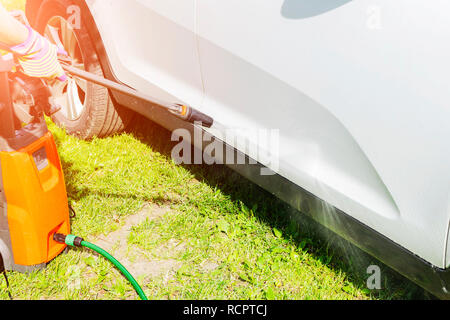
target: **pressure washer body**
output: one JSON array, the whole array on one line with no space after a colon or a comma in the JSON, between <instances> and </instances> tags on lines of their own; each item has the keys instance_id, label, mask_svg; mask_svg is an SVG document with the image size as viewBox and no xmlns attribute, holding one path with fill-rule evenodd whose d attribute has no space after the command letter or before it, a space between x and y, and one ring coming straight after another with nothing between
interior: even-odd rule
<instances>
[{"instance_id":1,"label":"pressure washer body","mask_svg":"<svg viewBox=\"0 0 450 320\"><path fill-rule=\"evenodd\" d=\"M45 267L47 262L53 259L65 249L67 245L56 242L53 238L54 233L70 234L70 223L68 203L66 189L61 165L55 142L52 135L48 130L44 117L44 110L47 106L39 105L45 102L31 92L25 92L24 96L29 96L32 105L27 107L30 123L25 123L17 113L19 109L23 111L25 106L22 102L21 107L15 107L12 100L12 88L18 84L11 80L10 72L14 64L12 60L0 57L0 210L0 252L5 269L23 272L28 272Z\"/></svg>"}]
</instances>

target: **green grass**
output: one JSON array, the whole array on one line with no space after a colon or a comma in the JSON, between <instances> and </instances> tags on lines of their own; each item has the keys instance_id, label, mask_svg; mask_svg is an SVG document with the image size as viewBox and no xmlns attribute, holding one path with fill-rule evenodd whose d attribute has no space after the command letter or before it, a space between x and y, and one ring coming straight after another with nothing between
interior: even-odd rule
<instances>
[{"instance_id":1,"label":"green grass","mask_svg":"<svg viewBox=\"0 0 450 320\"><path fill-rule=\"evenodd\" d=\"M127 245L130 252L138 250L150 259L158 261L168 259L175 261L181 266L170 276L145 276L137 278L150 299L417 299L430 297L425 292L358 249L335 236L255 185L223 166L176 166L170 158L170 133L140 117L130 131L104 139L94 139L88 142L69 136L62 130L51 124L50 128L55 137L63 166L69 199L78 214L72 221L72 232L89 240L99 235L106 235L122 226L125 218L139 211L147 204L154 204L171 208L169 213L157 219L144 221L132 228ZM8 272L13 298L18 299L136 299L137 295L128 283L108 261L86 250L70 249L67 254L62 254L49 263L46 269L26 275L15 272ZM382 267L382 290L368 290L366 286L366 269L371 263ZM10 8L23 8L24 1L0 0ZM0 277L0 299L8 299L5 281ZM178 250L161 250L175 243Z\"/></svg>"},{"instance_id":2,"label":"green grass","mask_svg":"<svg viewBox=\"0 0 450 320\"><path fill-rule=\"evenodd\" d=\"M55 137L63 166L69 198L77 213L72 222L73 233L89 239L119 229L124 218L138 211L146 204L151 203L169 207L171 213L154 220L148 220L133 227L128 240L129 251L138 249L151 259L159 260L170 259L175 260L182 265L171 277L140 277L140 283L150 299L402 299L423 297L423 291L348 244L341 250L329 246L338 240L285 204L224 166L176 166L170 158L170 133L140 117L131 131L104 139L94 139L88 142L66 135L64 131L50 123L50 128ZM27 275L14 272L9 273L12 295L17 299L137 299L133 289L109 262L81 249L71 249L67 254L61 255L49 263L47 269ZM366 269L371 263L382 266L383 289L372 291L366 288ZM8 299L4 281L0 283L0 298ZM171 243L181 244L180 250L161 250ZM79 285L74 288L67 285L79 280ZM352 252L353 261L345 257L347 252Z\"/></svg>"}]
</instances>

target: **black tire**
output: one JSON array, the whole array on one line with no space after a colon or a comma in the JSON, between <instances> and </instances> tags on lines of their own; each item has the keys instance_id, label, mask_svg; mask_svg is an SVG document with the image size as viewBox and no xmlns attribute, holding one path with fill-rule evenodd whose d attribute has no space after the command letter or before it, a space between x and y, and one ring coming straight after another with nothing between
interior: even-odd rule
<instances>
[{"instance_id":1,"label":"black tire","mask_svg":"<svg viewBox=\"0 0 450 320\"><path fill-rule=\"evenodd\" d=\"M52 120L59 126L65 128L68 133L83 139L89 139L95 136L100 137L104 137L115 133L125 129L135 113L119 105L115 104L109 95L109 91L105 88L88 82L84 96L84 108L77 119L69 119L60 111L56 113L52 116ZM67 20L69 19L67 8L75 4L72 0L45 0L41 5L34 20L34 28L43 35L47 25L52 18L57 17L62 17ZM79 49L83 60L85 70L103 77L104 76L101 65L83 21L81 21L81 28L75 28L74 31Z\"/></svg>"}]
</instances>

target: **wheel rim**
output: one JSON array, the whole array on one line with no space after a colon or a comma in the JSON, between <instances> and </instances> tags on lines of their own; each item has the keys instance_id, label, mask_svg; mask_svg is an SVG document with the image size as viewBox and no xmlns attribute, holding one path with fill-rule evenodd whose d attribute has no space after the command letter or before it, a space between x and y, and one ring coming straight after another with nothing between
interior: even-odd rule
<instances>
[{"instance_id":1,"label":"wheel rim","mask_svg":"<svg viewBox=\"0 0 450 320\"><path fill-rule=\"evenodd\" d=\"M61 108L60 113L67 119L73 121L79 119L85 109L87 90L87 81L68 75L68 81L66 82L55 81L51 86L52 95L55 104L59 105ZM71 25L62 17L57 16L50 19L46 27L44 34L51 42L64 48L72 59L71 65L77 68L85 70L85 66L77 37Z\"/></svg>"}]
</instances>

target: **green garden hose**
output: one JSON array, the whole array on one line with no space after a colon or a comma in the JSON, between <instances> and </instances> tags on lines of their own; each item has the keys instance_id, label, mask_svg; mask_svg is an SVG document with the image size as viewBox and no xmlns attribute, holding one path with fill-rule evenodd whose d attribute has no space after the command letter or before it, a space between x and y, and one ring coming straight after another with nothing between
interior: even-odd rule
<instances>
[{"instance_id":1,"label":"green garden hose","mask_svg":"<svg viewBox=\"0 0 450 320\"><path fill-rule=\"evenodd\" d=\"M106 251L99 247L89 242L83 240L82 238L72 235L54 234L54 240L60 243L64 243L70 246L85 247L90 249L100 254L111 262L116 266L129 281L139 296L143 300L148 300L144 292L132 275L129 272L121 263Z\"/></svg>"}]
</instances>

